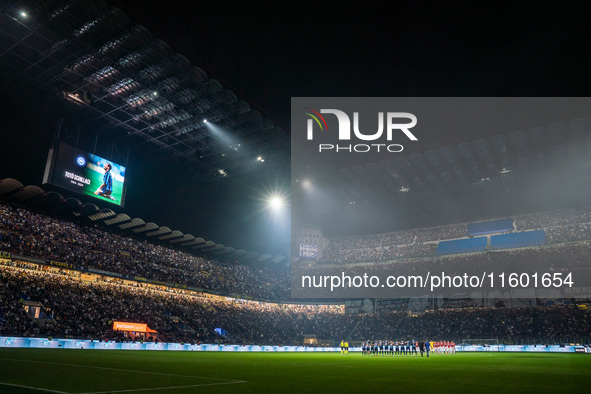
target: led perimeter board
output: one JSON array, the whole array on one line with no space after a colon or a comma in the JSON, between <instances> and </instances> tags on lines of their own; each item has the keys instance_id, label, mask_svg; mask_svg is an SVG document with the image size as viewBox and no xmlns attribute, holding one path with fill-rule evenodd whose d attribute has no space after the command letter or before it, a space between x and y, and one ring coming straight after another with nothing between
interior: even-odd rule
<instances>
[{"instance_id":1,"label":"led perimeter board","mask_svg":"<svg viewBox=\"0 0 591 394\"><path fill-rule=\"evenodd\" d=\"M93 197L123 207L125 199L125 177L126 167L62 142L60 142L49 150L46 166L43 179L43 184L50 184L78 193Z\"/></svg>"}]
</instances>

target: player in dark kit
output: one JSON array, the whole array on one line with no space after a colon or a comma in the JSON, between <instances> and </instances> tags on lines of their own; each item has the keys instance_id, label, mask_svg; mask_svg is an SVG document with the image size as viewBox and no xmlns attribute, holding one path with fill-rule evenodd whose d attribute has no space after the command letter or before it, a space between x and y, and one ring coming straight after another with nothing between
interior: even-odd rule
<instances>
[{"instance_id":1,"label":"player in dark kit","mask_svg":"<svg viewBox=\"0 0 591 394\"><path fill-rule=\"evenodd\" d=\"M99 188L93 193L95 194L109 199L114 200L114 197L110 196L113 190L113 185L111 171L112 166L108 162L104 166L105 173L103 177L103 182Z\"/></svg>"}]
</instances>

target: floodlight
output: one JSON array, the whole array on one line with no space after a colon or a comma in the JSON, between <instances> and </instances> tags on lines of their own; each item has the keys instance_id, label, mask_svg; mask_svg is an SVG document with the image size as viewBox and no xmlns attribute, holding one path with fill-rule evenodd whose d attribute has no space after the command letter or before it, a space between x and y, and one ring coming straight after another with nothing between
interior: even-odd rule
<instances>
[{"instance_id":1,"label":"floodlight","mask_svg":"<svg viewBox=\"0 0 591 394\"><path fill-rule=\"evenodd\" d=\"M283 205L284 204L284 200L280 197L278 196L272 196L268 201L269 207L272 209L276 210L280 209Z\"/></svg>"}]
</instances>

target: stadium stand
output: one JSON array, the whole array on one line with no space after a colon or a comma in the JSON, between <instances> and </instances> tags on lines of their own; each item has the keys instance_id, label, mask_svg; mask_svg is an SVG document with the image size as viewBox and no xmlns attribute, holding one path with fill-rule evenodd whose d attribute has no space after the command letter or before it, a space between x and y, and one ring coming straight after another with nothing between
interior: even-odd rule
<instances>
[{"instance_id":1,"label":"stadium stand","mask_svg":"<svg viewBox=\"0 0 591 394\"><path fill-rule=\"evenodd\" d=\"M437 251L438 255L455 254L465 253L472 252L485 251L487 246L487 237L475 237L477 238L462 239L458 240L444 241L439 242Z\"/></svg>"},{"instance_id":2,"label":"stadium stand","mask_svg":"<svg viewBox=\"0 0 591 394\"><path fill-rule=\"evenodd\" d=\"M289 296L289 268L277 266L252 266L219 262L192 255L185 252L104 231L95 226L89 227L35 213L3 202L0 206L0 251L9 252L15 255L67 263L84 269L99 270L119 275L151 279L238 297L265 300L287 300ZM495 267L528 265L511 257L501 259L492 254L480 252L465 261L465 256L449 257L442 261L435 259L438 243L433 241L400 245L385 245L394 238L391 233L358 239L350 238L348 243L341 239L336 240L337 249L332 245L325 262L350 263L381 262L372 269L380 270L390 262L398 262L396 268L404 272L422 267L429 269L448 262L458 270L465 266L476 267L500 260ZM550 235L548 244L557 246L561 253L588 251L588 243L584 242L575 246L559 246L567 242L580 241L591 238L588 223L569 223L562 220L561 224L547 229ZM434 239L457 233L458 225L449 228L441 227L430 232ZM543 262L555 252L550 248L542 252L531 250L511 252L515 254L542 254L536 261ZM588 211L579 210L569 215L574 220L588 220ZM357 249L347 248L365 244L382 246ZM397 239L410 239L410 235L402 235ZM459 242L477 242L467 238ZM439 242L439 247L448 243ZM418 232L413 229L410 234Z\"/></svg>"},{"instance_id":3,"label":"stadium stand","mask_svg":"<svg viewBox=\"0 0 591 394\"><path fill-rule=\"evenodd\" d=\"M490 234L499 233L503 233L513 231L514 228L513 219L499 219L501 220L496 220L484 222L472 223L468 224L467 229L469 235L474 236Z\"/></svg>"},{"instance_id":4,"label":"stadium stand","mask_svg":"<svg viewBox=\"0 0 591 394\"><path fill-rule=\"evenodd\" d=\"M535 231L521 232L517 233L496 235L491 237L491 249L494 250L527 247L544 245L546 242L545 232L542 230L533 230Z\"/></svg>"},{"instance_id":5,"label":"stadium stand","mask_svg":"<svg viewBox=\"0 0 591 394\"><path fill-rule=\"evenodd\" d=\"M451 225L358 237L332 238L320 263L335 264L342 263L346 264L395 261L411 258L435 257L435 255L474 252L485 250L479 242L484 243L486 237L477 241L471 241L467 236L469 223ZM510 227L513 232L513 224L516 231L531 233L527 230L544 230L545 242L542 238L542 233L523 234L489 235L495 240L490 249L503 249L509 247L525 247L587 240L591 239L591 207L561 210L516 216L512 219L503 219L482 223L496 223L494 227L496 232L506 231ZM536 236L536 240L519 238ZM507 245L503 246L506 239Z\"/></svg>"},{"instance_id":6,"label":"stadium stand","mask_svg":"<svg viewBox=\"0 0 591 394\"><path fill-rule=\"evenodd\" d=\"M352 341L395 335L401 338L419 336L436 337L459 341L464 338L498 338L506 343L549 343L569 341L589 342L590 313L573 305L548 305L541 301L532 307L507 307L510 303L496 302L495 306L452 301L434 311L427 307L417 316L411 315L399 304L395 311L384 309L375 314L345 314L343 305L299 305L288 302L288 273L286 267L274 269L225 264L150 243L32 212L3 202L0 206L0 251L4 252L1 273L0 335L41 336L125 340L130 338L112 330L111 322L118 320L129 320L145 323L157 332L154 337L159 340L189 342L224 342L262 344L301 344L304 333L313 333L319 338L340 338L352 332ZM396 269L401 275L446 266L453 272L494 266L501 270L515 267L551 269L567 260L572 268L587 268L587 257L591 252L591 240L580 241L581 235L572 228L587 228L588 210L571 211L570 221L552 219L552 214L544 213L542 219L526 218L531 223L554 223L548 230L553 242L543 247L513 249L505 251L469 253L436 257L417 257L428 248L433 253L438 243L429 241L417 243L414 230L395 239L413 239L416 243L386 246L392 235L368 237L362 241L353 239L340 245L382 245L372 249L392 256L399 251L395 265L387 262L350 268L374 274L384 269ZM40 303L47 320L34 319L24 311L25 301ZM434 239L457 235L458 225L430 232ZM103 273L95 280L84 280L85 272ZM48 265L50 261L67 263L67 268ZM184 288L169 287L168 282L191 285ZM22 262L17 256L28 256L38 261ZM399 257L405 253L415 253L412 259ZM257 301L241 299L238 294L247 295ZM326 265L319 265L313 269L321 273ZM412 308L412 299L401 302ZM261 300L284 300L270 304ZM223 337L215 328L223 328ZM517 217L518 224L526 222Z\"/></svg>"},{"instance_id":7,"label":"stadium stand","mask_svg":"<svg viewBox=\"0 0 591 394\"><path fill-rule=\"evenodd\" d=\"M145 240L134 239L103 231L96 227L89 227L43 215L2 203L0 207L0 251L9 252L16 255L54 261L97 270L134 277L148 278L159 281L184 285L235 296L270 300L286 299L289 292L289 268L277 266L258 267L218 262L184 252L149 243Z\"/></svg>"},{"instance_id":8,"label":"stadium stand","mask_svg":"<svg viewBox=\"0 0 591 394\"><path fill-rule=\"evenodd\" d=\"M377 314L345 315L341 306L329 306L276 304L221 298L208 298L180 290L167 290L144 286L130 286L117 282L87 283L69 275L65 270L55 273L25 269L21 267L0 266L1 295L0 308L2 321L9 323L1 326L0 336L42 336L107 340L131 340L112 330L112 320L125 320L146 323L158 333L158 340L173 342L213 342L287 345L301 344L305 333L316 333L317 337L335 339L345 337L354 329L351 340L359 341L374 337L388 337L407 338L416 337L445 338L458 341L463 338L498 338L505 343L541 343L588 342L591 323L591 312L572 305L545 306L530 308L475 308L435 310L415 317L405 312L385 312ZM27 316L19 300L22 295L39 300L54 318L51 323L42 325ZM225 335L220 335L215 328L223 328Z\"/></svg>"}]
</instances>

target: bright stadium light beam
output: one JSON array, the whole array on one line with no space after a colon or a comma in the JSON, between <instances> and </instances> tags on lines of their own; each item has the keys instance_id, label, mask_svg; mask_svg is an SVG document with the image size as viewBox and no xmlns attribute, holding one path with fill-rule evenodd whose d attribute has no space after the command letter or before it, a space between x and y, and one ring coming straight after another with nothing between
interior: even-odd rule
<instances>
[{"instance_id":1,"label":"bright stadium light beam","mask_svg":"<svg viewBox=\"0 0 591 394\"><path fill-rule=\"evenodd\" d=\"M210 136L225 145L235 145L240 141L232 134L230 130L225 129L211 122L204 118L204 125L209 130Z\"/></svg>"},{"instance_id":2,"label":"bright stadium light beam","mask_svg":"<svg viewBox=\"0 0 591 394\"><path fill-rule=\"evenodd\" d=\"M291 207L290 194L282 187L276 186L262 186L262 190L259 192L259 196L255 199L259 200L258 207L258 213L262 214L274 223L274 225L280 222L284 222L290 218Z\"/></svg>"},{"instance_id":3,"label":"bright stadium light beam","mask_svg":"<svg viewBox=\"0 0 591 394\"><path fill-rule=\"evenodd\" d=\"M268 201L269 208L273 210L277 210L281 209L284 205L285 202L284 199L279 196L275 195L276 196L271 196Z\"/></svg>"},{"instance_id":4,"label":"bright stadium light beam","mask_svg":"<svg viewBox=\"0 0 591 394\"><path fill-rule=\"evenodd\" d=\"M277 190L269 191L263 193L260 199L262 203L261 206L262 210L271 213L273 217L277 218L279 217L283 217L285 212L289 211L289 199L287 195L281 191Z\"/></svg>"}]
</instances>

